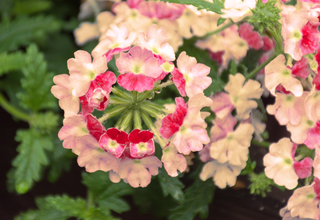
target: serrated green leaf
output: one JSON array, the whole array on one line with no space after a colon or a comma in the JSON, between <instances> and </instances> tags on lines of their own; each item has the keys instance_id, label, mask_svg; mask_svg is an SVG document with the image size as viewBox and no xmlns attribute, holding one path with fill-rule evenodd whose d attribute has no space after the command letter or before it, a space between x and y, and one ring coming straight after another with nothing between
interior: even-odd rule
<instances>
[{"instance_id":1,"label":"serrated green leaf","mask_svg":"<svg viewBox=\"0 0 320 220\"><path fill-rule=\"evenodd\" d=\"M176 177L172 177L168 175L166 171L162 168L158 170L160 171L159 172L158 177L163 193L165 197L169 195L170 194L174 199L180 203L182 203L184 200L184 195L182 189L184 188L184 184Z\"/></svg>"},{"instance_id":2,"label":"serrated green leaf","mask_svg":"<svg viewBox=\"0 0 320 220\"><path fill-rule=\"evenodd\" d=\"M123 182L117 183L113 183L110 181L108 173L102 171L98 171L90 174L88 173L83 173L83 184L86 185L93 194L94 199L99 205L107 214L111 210L120 213L130 210L130 206L120 197L122 196L130 194L133 192L132 188L130 185Z\"/></svg>"},{"instance_id":3,"label":"serrated green leaf","mask_svg":"<svg viewBox=\"0 0 320 220\"><path fill-rule=\"evenodd\" d=\"M25 64L25 59L26 55L20 52L17 52L13 53L9 53L11 54L5 53L1 53L0 56L0 64L1 62L0 69L0 76L4 74L4 73L8 73L10 71L19 70L23 68Z\"/></svg>"},{"instance_id":4,"label":"serrated green leaf","mask_svg":"<svg viewBox=\"0 0 320 220\"><path fill-rule=\"evenodd\" d=\"M45 198L45 201L49 204L51 205L58 210L62 211L76 217L83 218L86 216L86 202L84 199L80 198L75 199L70 197L66 195L62 195L64 196L49 196Z\"/></svg>"},{"instance_id":5,"label":"serrated green leaf","mask_svg":"<svg viewBox=\"0 0 320 220\"><path fill-rule=\"evenodd\" d=\"M40 135L37 131L33 129L27 130L18 130L15 140L22 143L17 148L19 155L13 160L12 165L16 168L14 176L15 179L16 189L19 193L24 193L28 191L31 187L34 181L38 181L40 178L41 165L48 165L48 159L45 153L46 150L53 150L52 140L47 137Z\"/></svg>"},{"instance_id":6,"label":"serrated green leaf","mask_svg":"<svg viewBox=\"0 0 320 220\"><path fill-rule=\"evenodd\" d=\"M31 115L30 121L30 125L34 127L39 130L40 133L49 133L56 129L58 125L58 120L60 119L59 115L55 114L52 112L47 112L43 113L38 113Z\"/></svg>"},{"instance_id":7,"label":"serrated green leaf","mask_svg":"<svg viewBox=\"0 0 320 220\"><path fill-rule=\"evenodd\" d=\"M18 16L16 19L10 22L0 23L0 52L14 50L21 46L29 45L33 40L37 40L43 38L44 34L47 32L55 31L59 29L60 25L58 21L54 20L54 17L44 16L38 16L32 17Z\"/></svg>"},{"instance_id":8,"label":"serrated green leaf","mask_svg":"<svg viewBox=\"0 0 320 220\"><path fill-rule=\"evenodd\" d=\"M30 14L47 10L51 8L52 4L52 2L47 0L36 1L32 0L34 1L22 0L24 1L15 1L15 3L13 9L13 13L17 15L24 14Z\"/></svg>"},{"instance_id":9,"label":"serrated green leaf","mask_svg":"<svg viewBox=\"0 0 320 220\"><path fill-rule=\"evenodd\" d=\"M210 203L213 197L215 187L212 180L210 179L204 182L199 179L197 179L192 186L187 189L185 193L185 202L182 204L171 210L169 218L169 220L190 220L194 219L195 215L199 212L201 216L206 216L208 212L208 203Z\"/></svg>"},{"instance_id":10,"label":"serrated green leaf","mask_svg":"<svg viewBox=\"0 0 320 220\"><path fill-rule=\"evenodd\" d=\"M47 209L45 210L30 210L24 213L22 213L18 216L15 217L14 220L55 220L66 220L70 218L71 216L67 213L54 209Z\"/></svg>"},{"instance_id":11,"label":"serrated green leaf","mask_svg":"<svg viewBox=\"0 0 320 220\"><path fill-rule=\"evenodd\" d=\"M213 0L213 3L203 0L160 0L163 1L173 3L183 4L188 5L192 5L198 8L198 10L207 9L205 10L216 12L214 13L222 14L221 9L225 8L224 7L223 2L218 0Z\"/></svg>"},{"instance_id":12,"label":"serrated green leaf","mask_svg":"<svg viewBox=\"0 0 320 220\"><path fill-rule=\"evenodd\" d=\"M53 73L47 73L47 63L45 62L43 54L39 52L36 46L33 44L27 48L26 65L22 70L24 77L21 81L21 86L26 91L22 92L18 92L17 96L20 100L21 106L27 109L32 109L35 113L39 110L49 108L53 108L57 106L56 100L50 92L50 89L53 84L52 79L54 75Z\"/></svg>"}]
</instances>

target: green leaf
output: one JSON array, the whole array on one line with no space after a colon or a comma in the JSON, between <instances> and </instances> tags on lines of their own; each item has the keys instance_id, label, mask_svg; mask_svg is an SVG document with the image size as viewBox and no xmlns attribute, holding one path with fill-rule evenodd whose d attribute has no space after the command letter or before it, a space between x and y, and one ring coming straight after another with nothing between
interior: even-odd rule
<instances>
[{"instance_id":1,"label":"green leaf","mask_svg":"<svg viewBox=\"0 0 320 220\"><path fill-rule=\"evenodd\" d=\"M30 125L38 129L40 133L49 133L56 129L58 125L58 120L60 119L59 115L55 114L52 112L49 111L44 113L39 113L31 115L30 121Z\"/></svg>"},{"instance_id":2,"label":"green leaf","mask_svg":"<svg viewBox=\"0 0 320 220\"><path fill-rule=\"evenodd\" d=\"M52 2L47 0L36 1L32 0L28 1L29 0L25 0L21 1L15 1L15 3L13 9L13 13L17 15L22 14L30 14L47 10L52 6Z\"/></svg>"},{"instance_id":3,"label":"green leaf","mask_svg":"<svg viewBox=\"0 0 320 220\"><path fill-rule=\"evenodd\" d=\"M56 209L69 214L71 216L73 216L83 218L86 216L86 202L84 199L80 198L75 199L70 197L66 195L62 195L64 196L49 196L45 198L45 201Z\"/></svg>"},{"instance_id":4,"label":"green leaf","mask_svg":"<svg viewBox=\"0 0 320 220\"><path fill-rule=\"evenodd\" d=\"M244 175L253 173L256 166L256 162L254 160L252 163L250 156L249 154L248 159L246 163L246 167L242 170L240 175Z\"/></svg>"},{"instance_id":5,"label":"green leaf","mask_svg":"<svg viewBox=\"0 0 320 220\"><path fill-rule=\"evenodd\" d=\"M233 58L230 62L230 68L229 73L232 75L236 75L238 71L237 69L237 65L235 60Z\"/></svg>"},{"instance_id":6,"label":"green leaf","mask_svg":"<svg viewBox=\"0 0 320 220\"><path fill-rule=\"evenodd\" d=\"M159 172L158 177L163 193L165 197L169 195L170 194L174 199L180 203L182 203L184 200L184 195L182 189L183 187L184 189L184 184L176 177L172 177L168 175L166 171L162 168L158 170L160 171Z\"/></svg>"},{"instance_id":7,"label":"green leaf","mask_svg":"<svg viewBox=\"0 0 320 220\"><path fill-rule=\"evenodd\" d=\"M17 148L19 155L13 160L12 164L16 169L14 175L16 189L18 193L24 193L28 191L31 187L34 181L39 181L40 177L41 165L48 165L48 159L45 153L46 150L52 150L53 148L52 141L48 137L42 136L34 129L30 129L28 130L18 130L15 140L22 143Z\"/></svg>"},{"instance_id":8,"label":"green leaf","mask_svg":"<svg viewBox=\"0 0 320 220\"><path fill-rule=\"evenodd\" d=\"M192 186L187 189L185 193L185 202L182 204L171 210L169 218L169 220L190 220L194 219L195 215L198 213L203 217L207 216L208 212L208 203L210 203L213 197L215 187L212 180L210 179L204 182L199 179L197 179Z\"/></svg>"},{"instance_id":9,"label":"green leaf","mask_svg":"<svg viewBox=\"0 0 320 220\"><path fill-rule=\"evenodd\" d=\"M21 85L25 92L19 92L17 95L21 102L21 106L27 109L31 109L35 112L39 110L49 108L53 108L57 106L56 98L51 94L50 89L53 84L52 78L55 74L47 72L47 63L45 62L43 54L39 52L36 46L33 44L27 48L26 65L22 70L24 77L21 81Z\"/></svg>"},{"instance_id":10,"label":"green leaf","mask_svg":"<svg viewBox=\"0 0 320 220\"><path fill-rule=\"evenodd\" d=\"M218 0L213 0L213 3L203 0L160 0L163 1L173 3L183 4L188 5L192 5L198 8L198 10L207 9L205 10L216 12L214 13L222 14L221 9L225 8L224 7L223 2Z\"/></svg>"},{"instance_id":11,"label":"green leaf","mask_svg":"<svg viewBox=\"0 0 320 220\"><path fill-rule=\"evenodd\" d=\"M125 195L131 194L133 191L130 185L123 182L117 183L112 183L109 178L109 174L102 171L98 171L90 174L88 173L83 173L82 178L83 176L83 184L86 185L93 194L94 201L98 203L100 208L104 209L104 212L108 213L112 210L118 213L121 213L130 210L130 207L121 197Z\"/></svg>"},{"instance_id":12,"label":"green leaf","mask_svg":"<svg viewBox=\"0 0 320 220\"><path fill-rule=\"evenodd\" d=\"M50 32L58 30L60 25L58 21L54 20L54 17L44 16L38 16L32 17L18 16L16 19L10 22L0 23L0 52L8 51L17 49L20 46L24 46L29 45L32 41L42 39L45 35L46 32Z\"/></svg>"},{"instance_id":13,"label":"green leaf","mask_svg":"<svg viewBox=\"0 0 320 220\"><path fill-rule=\"evenodd\" d=\"M219 26L226 21L226 18L224 18L220 17L217 22L217 28Z\"/></svg>"},{"instance_id":14,"label":"green leaf","mask_svg":"<svg viewBox=\"0 0 320 220\"><path fill-rule=\"evenodd\" d=\"M1 62L0 69L0 76L4 74L4 73L8 73L10 71L19 70L23 68L25 64L25 59L26 55L20 52L17 52L13 53L9 53L11 54L5 53L1 53L0 56L0 64Z\"/></svg>"}]
</instances>

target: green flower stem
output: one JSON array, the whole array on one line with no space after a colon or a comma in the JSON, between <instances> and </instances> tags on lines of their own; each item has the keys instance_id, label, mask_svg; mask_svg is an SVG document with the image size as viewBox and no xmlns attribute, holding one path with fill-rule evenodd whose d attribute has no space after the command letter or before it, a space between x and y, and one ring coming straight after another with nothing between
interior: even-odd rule
<instances>
[{"instance_id":1,"label":"green flower stem","mask_svg":"<svg viewBox=\"0 0 320 220\"><path fill-rule=\"evenodd\" d=\"M261 142L256 140L251 140L251 144L260 146L264 147L268 147L273 143L262 141Z\"/></svg>"},{"instance_id":2,"label":"green flower stem","mask_svg":"<svg viewBox=\"0 0 320 220\"><path fill-rule=\"evenodd\" d=\"M9 103L1 93L0 94L0 104L7 112L23 121L29 122L30 118L30 116L23 112L18 109Z\"/></svg>"},{"instance_id":3,"label":"green flower stem","mask_svg":"<svg viewBox=\"0 0 320 220\"><path fill-rule=\"evenodd\" d=\"M156 109L150 107L150 106L142 104L140 104L140 106L141 110L148 114L152 117L154 118L158 118L158 115L162 113L163 112Z\"/></svg>"},{"instance_id":4,"label":"green flower stem","mask_svg":"<svg viewBox=\"0 0 320 220\"><path fill-rule=\"evenodd\" d=\"M94 196L91 190L87 190L87 200L86 205L88 210L89 209L93 207L94 207Z\"/></svg>"},{"instance_id":5,"label":"green flower stem","mask_svg":"<svg viewBox=\"0 0 320 220\"><path fill-rule=\"evenodd\" d=\"M141 118L139 110L134 110L134 129L138 129L142 130Z\"/></svg>"},{"instance_id":6,"label":"green flower stem","mask_svg":"<svg viewBox=\"0 0 320 220\"><path fill-rule=\"evenodd\" d=\"M110 104L119 105L127 105L131 103L129 100L121 98L122 97L114 96L110 96L109 101Z\"/></svg>"},{"instance_id":7,"label":"green flower stem","mask_svg":"<svg viewBox=\"0 0 320 220\"><path fill-rule=\"evenodd\" d=\"M277 55L276 53L272 55L268 60L263 63L258 67L255 69L245 77L246 79L247 80L252 78L261 70L274 59Z\"/></svg>"},{"instance_id":8,"label":"green flower stem","mask_svg":"<svg viewBox=\"0 0 320 220\"><path fill-rule=\"evenodd\" d=\"M108 110L106 114L105 114L100 118L98 119L100 123L102 123L108 119L109 118L111 118L125 111L128 107L128 105L118 105L112 108L113 109Z\"/></svg>"},{"instance_id":9,"label":"green flower stem","mask_svg":"<svg viewBox=\"0 0 320 220\"><path fill-rule=\"evenodd\" d=\"M169 80L166 82L158 85L152 90L159 90L170 85L174 84L173 81Z\"/></svg>"},{"instance_id":10,"label":"green flower stem","mask_svg":"<svg viewBox=\"0 0 320 220\"><path fill-rule=\"evenodd\" d=\"M165 108L163 106L156 103L154 103L149 101L145 101L140 104L142 104L147 106L151 108L153 108L157 110L161 111Z\"/></svg>"},{"instance_id":11,"label":"green flower stem","mask_svg":"<svg viewBox=\"0 0 320 220\"><path fill-rule=\"evenodd\" d=\"M119 97L124 99L129 100L131 101L132 97L131 98L131 94L126 91L124 91L116 87L112 87L111 90L114 95L119 96Z\"/></svg>"},{"instance_id":12,"label":"green flower stem","mask_svg":"<svg viewBox=\"0 0 320 220\"><path fill-rule=\"evenodd\" d=\"M143 111L141 111L141 116L144 122L147 126L154 134L156 136L157 140L161 147L162 148L163 148L167 145L166 144L157 130L154 125L154 124L148 115L148 114Z\"/></svg>"},{"instance_id":13,"label":"green flower stem","mask_svg":"<svg viewBox=\"0 0 320 220\"><path fill-rule=\"evenodd\" d=\"M155 90L149 90L144 92L143 92L139 94L138 98L138 102L141 102L148 98L154 91Z\"/></svg>"},{"instance_id":14,"label":"green flower stem","mask_svg":"<svg viewBox=\"0 0 320 220\"><path fill-rule=\"evenodd\" d=\"M114 126L115 127L119 129L120 129L120 125L121 125L124 118L127 114L129 111L130 110L124 110L123 114L122 114Z\"/></svg>"},{"instance_id":15,"label":"green flower stem","mask_svg":"<svg viewBox=\"0 0 320 220\"><path fill-rule=\"evenodd\" d=\"M119 128L120 126L120 130L126 131L125 130L130 127L130 123L132 123L133 115L133 110L129 110L129 111L123 114L124 115L123 120L122 118Z\"/></svg>"},{"instance_id":16,"label":"green flower stem","mask_svg":"<svg viewBox=\"0 0 320 220\"><path fill-rule=\"evenodd\" d=\"M132 100L133 102L137 102L138 92L136 91L132 91Z\"/></svg>"},{"instance_id":17,"label":"green flower stem","mask_svg":"<svg viewBox=\"0 0 320 220\"><path fill-rule=\"evenodd\" d=\"M199 38L201 39L209 37L223 31L224 30L235 24L237 24L232 21L230 21L230 22L223 26L222 26L219 28L211 32L209 32L204 36Z\"/></svg>"}]
</instances>

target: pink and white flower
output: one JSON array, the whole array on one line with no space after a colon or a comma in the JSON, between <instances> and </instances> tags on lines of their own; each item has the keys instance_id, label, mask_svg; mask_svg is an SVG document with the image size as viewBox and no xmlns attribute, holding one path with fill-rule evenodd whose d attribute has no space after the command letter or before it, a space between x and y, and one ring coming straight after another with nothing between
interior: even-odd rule
<instances>
[{"instance_id":1,"label":"pink and white flower","mask_svg":"<svg viewBox=\"0 0 320 220\"><path fill-rule=\"evenodd\" d=\"M117 158L121 157L122 154L127 146L128 142L129 142L128 138L128 134L123 131L119 130L116 128L110 128L103 134L102 134L99 140L99 146L106 151Z\"/></svg>"},{"instance_id":2,"label":"pink and white flower","mask_svg":"<svg viewBox=\"0 0 320 220\"><path fill-rule=\"evenodd\" d=\"M149 50L143 49L138 46L134 46L136 47L131 48L128 53L121 53L120 58L116 62L119 72L123 74L118 77L118 84L127 90L131 91L136 90L134 91L142 92L147 90L151 90L153 88L153 84L158 77L162 74L162 68L159 66L158 61Z\"/></svg>"},{"instance_id":3,"label":"pink and white flower","mask_svg":"<svg viewBox=\"0 0 320 220\"><path fill-rule=\"evenodd\" d=\"M134 158L141 158L141 157L153 155L155 152L155 148L153 138L153 133L149 131L146 130L142 131L139 129L133 129L135 130L131 131L128 137L130 144L130 155Z\"/></svg>"},{"instance_id":4,"label":"pink and white flower","mask_svg":"<svg viewBox=\"0 0 320 220\"><path fill-rule=\"evenodd\" d=\"M65 118L72 116L77 115L79 111L79 98L73 95L72 93L73 87L71 87L71 84L69 79L69 75L65 74L60 74L62 75L58 75L53 78L53 82L57 85L52 86L51 91L51 92L55 97L59 99L59 104L60 108L64 110L64 114Z\"/></svg>"},{"instance_id":5,"label":"pink and white flower","mask_svg":"<svg viewBox=\"0 0 320 220\"><path fill-rule=\"evenodd\" d=\"M85 51L79 50L74 53L75 57L68 60L67 62L70 76L69 79L70 83L73 88L72 95L79 97L85 95L89 88L91 81L95 79L98 74L104 73L108 69L106 60L101 57L95 57L92 63L91 55Z\"/></svg>"},{"instance_id":6,"label":"pink and white flower","mask_svg":"<svg viewBox=\"0 0 320 220\"><path fill-rule=\"evenodd\" d=\"M198 64L196 59L187 55L186 56L186 52L182 52L177 59L177 63L178 69L174 69L172 73L173 77L172 79L179 91L182 96L188 95L187 96L191 97L199 93L203 93L204 90L211 84L212 80L211 78L207 76L210 72L210 68L203 64Z\"/></svg>"},{"instance_id":7,"label":"pink and white flower","mask_svg":"<svg viewBox=\"0 0 320 220\"><path fill-rule=\"evenodd\" d=\"M165 169L170 176L174 177L178 176L178 174L177 170L179 170L181 173L185 171L187 167L187 165L186 158L182 155L178 153L175 147L171 144L170 145L164 148L161 160L163 162L164 166Z\"/></svg>"}]
</instances>

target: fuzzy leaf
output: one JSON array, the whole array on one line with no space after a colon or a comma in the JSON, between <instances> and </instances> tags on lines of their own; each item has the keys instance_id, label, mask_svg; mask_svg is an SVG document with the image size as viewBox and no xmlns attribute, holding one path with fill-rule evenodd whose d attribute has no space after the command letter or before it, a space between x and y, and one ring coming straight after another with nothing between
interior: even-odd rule
<instances>
[{"instance_id":1,"label":"fuzzy leaf","mask_svg":"<svg viewBox=\"0 0 320 220\"><path fill-rule=\"evenodd\" d=\"M158 177L164 196L165 197L169 195L170 194L174 199L180 203L182 203L184 200L184 195L182 189L183 187L184 189L184 184L177 178L179 177L170 177L167 173L162 167L159 171Z\"/></svg>"},{"instance_id":2,"label":"fuzzy leaf","mask_svg":"<svg viewBox=\"0 0 320 220\"><path fill-rule=\"evenodd\" d=\"M54 75L53 73L47 73L47 63L45 62L43 54L39 52L35 45L30 45L27 50L26 62L26 66L22 70L24 77L21 81L21 85L25 92L19 92L17 95L21 102L21 106L27 109L31 109L35 112L42 109L48 108L52 108L57 106L56 100L50 92L50 89L53 84L52 79Z\"/></svg>"},{"instance_id":3,"label":"fuzzy leaf","mask_svg":"<svg viewBox=\"0 0 320 220\"><path fill-rule=\"evenodd\" d=\"M26 55L20 52L16 52L14 53L9 53L11 54L5 53L1 53L0 56L0 64L1 62L0 69L0 76L10 71L19 70L23 68L25 64L25 59Z\"/></svg>"},{"instance_id":4,"label":"fuzzy leaf","mask_svg":"<svg viewBox=\"0 0 320 220\"><path fill-rule=\"evenodd\" d=\"M53 131L58 125L58 120L60 119L59 115L55 114L52 112L48 112L44 113L32 114L30 121L30 125L40 130L41 133L49 133Z\"/></svg>"},{"instance_id":5,"label":"fuzzy leaf","mask_svg":"<svg viewBox=\"0 0 320 220\"><path fill-rule=\"evenodd\" d=\"M20 46L24 46L29 45L32 41L40 39L44 37L45 33L58 30L60 25L58 21L56 21L53 17L45 16L47 17L42 16L28 17L22 16L18 16L16 19L10 22L5 22L0 24L0 52L8 51L17 49Z\"/></svg>"},{"instance_id":6,"label":"fuzzy leaf","mask_svg":"<svg viewBox=\"0 0 320 220\"><path fill-rule=\"evenodd\" d=\"M22 143L17 148L19 155L13 160L12 165L16 168L14 176L16 189L18 193L24 193L28 191L31 187L34 181L39 181L40 177L41 165L48 165L48 160L44 150L52 150L53 148L52 141L47 137L40 135L37 131L33 129L27 130L18 130L15 140Z\"/></svg>"},{"instance_id":7,"label":"fuzzy leaf","mask_svg":"<svg viewBox=\"0 0 320 220\"><path fill-rule=\"evenodd\" d=\"M62 195L64 196L49 196L45 198L45 201L56 209L69 214L70 216L74 216L82 218L86 215L85 210L86 212L86 202L84 199L80 198L74 199L66 195Z\"/></svg>"},{"instance_id":8,"label":"fuzzy leaf","mask_svg":"<svg viewBox=\"0 0 320 220\"><path fill-rule=\"evenodd\" d=\"M213 3L203 0L160 0L163 1L173 3L183 4L188 5L192 5L198 8L198 10L207 9L205 10L216 12L214 13L222 14L221 9L225 8L224 7L223 2L218 0L213 0Z\"/></svg>"},{"instance_id":9,"label":"fuzzy leaf","mask_svg":"<svg viewBox=\"0 0 320 220\"><path fill-rule=\"evenodd\" d=\"M102 172L103 171L98 171L90 174L88 173L83 173L83 184L87 186L92 193L93 193L94 199L104 211L105 213L109 213L111 209L112 210L118 213L121 213L130 210L130 207L121 197L125 195L131 194L133 190L129 185L123 182L117 183L113 183L109 180L108 173Z\"/></svg>"},{"instance_id":10,"label":"fuzzy leaf","mask_svg":"<svg viewBox=\"0 0 320 220\"><path fill-rule=\"evenodd\" d=\"M171 210L170 217L169 215L169 220L190 220L194 219L195 215L198 213L203 217L207 216L208 212L208 203L210 203L213 197L215 187L212 180L210 179L204 182L199 179L197 179L192 186L191 186L186 190L185 195L185 199L184 203Z\"/></svg>"}]
</instances>

